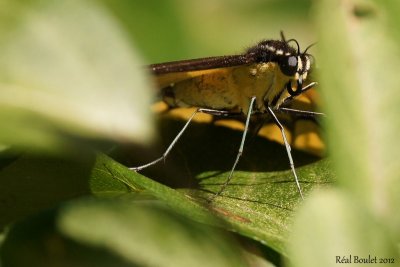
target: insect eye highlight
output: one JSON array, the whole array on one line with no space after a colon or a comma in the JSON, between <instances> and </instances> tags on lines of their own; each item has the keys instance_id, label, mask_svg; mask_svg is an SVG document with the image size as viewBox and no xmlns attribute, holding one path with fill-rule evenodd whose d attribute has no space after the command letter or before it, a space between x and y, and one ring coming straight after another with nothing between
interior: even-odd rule
<instances>
[{"instance_id":1,"label":"insect eye highlight","mask_svg":"<svg viewBox=\"0 0 400 267\"><path fill-rule=\"evenodd\" d=\"M294 76L298 68L298 60L296 56L290 56L288 57L284 57L279 61L279 65L281 70L285 75L290 76Z\"/></svg>"}]
</instances>

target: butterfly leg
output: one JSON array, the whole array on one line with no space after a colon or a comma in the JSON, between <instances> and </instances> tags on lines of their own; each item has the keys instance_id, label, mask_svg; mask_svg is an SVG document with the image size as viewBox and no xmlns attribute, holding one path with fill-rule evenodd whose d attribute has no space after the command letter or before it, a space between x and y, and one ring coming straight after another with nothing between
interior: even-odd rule
<instances>
[{"instance_id":1,"label":"butterfly leg","mask_svg":"<svg viewBox=\"0 0 400 267\"><path fill-rule=\"evenodd\" d=\"M298 178L298 177L295 170L293 159L291 153L291 148L287 140L283 125L281 124L271 108L269 107L267 107L267 109L269 113L272 117L275 123L280 129L286 149L287 153L289 159L290 167L294 176L297 187L299 192L302 199L304 199L303 195Z\"/></svg>"},{"instance_id":2,"label":"butterfly leg","mask_svg":"<svg viewBox=\"0 0 400 267\"><path fill-rule=\"evenodd\" d=\"M245 125L245 129L244 129L240 146L235 160L231 170L227 179L218 192L214 195L210 201L214 200L213 199L221 194L229 183L233 175L235 169L243 152L246 136L249 128L249 124L254 105L256 98L255 96L251 98L251 99L247 116Z\"/></svg>"},{"instance_id":3,"label":"butterfly leg","mask_svg":"<svg viewBox=\"0 0 400 267\"><path fill-rule=\"evenodd\" d=\"M302 110L294 109L290 108L280 107L277 111L284 113L286 113L297 116L302 117L311 118L322 117L326 117L325 113L318 112L312 111Z\"/></svg>"},{"instance_id":4,"label":"butterfly leg","mask_svg":"<svg viewBox=\"0 0 400 267\"><path fill-rule=\"evenodd\" d=\"M161 161L165 159L183 134L192 121L196 114L200 112L204 113L213 114L211 115L225 116L229 115L229 112L225 111L216 110L200 108L193 112L193 113L180 131L168 147L161 157L158 158L146 164L136 167L132 167L128 169L135 171L139 171L146 168L156 164Z\"/></svg>"}]
</instances>

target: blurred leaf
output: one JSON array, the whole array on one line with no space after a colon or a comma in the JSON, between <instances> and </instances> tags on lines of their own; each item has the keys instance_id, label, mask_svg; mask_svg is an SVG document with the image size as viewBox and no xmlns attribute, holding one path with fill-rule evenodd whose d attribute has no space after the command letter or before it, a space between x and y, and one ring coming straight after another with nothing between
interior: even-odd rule
<instances>
[{"instance_id":1,"label":"blurred leaf","mask_svg":"<svg viewBox=\"0 0 400 267\"><path fill-rule=\"evenodd\" d=\"M400 61L399 1L380 1L364 0L359 1L319 1L316 7L317 21L321 35L319 44L321 69L320 73L327 114L327 131L332 152L333 163L338 173L339 190L330 192L325 199L322 194L309 199L309 203L300 213L296 223L291 249L294 259L293 266L335 266L335 256L350 255L395 258L397 264L398 252L400 216L397 211L400 203L400 165L398 161L400 151L395 144L400 127L398 118L400 98L400 83L397 72ZM308 237L316 235L318 243Z\"/></svg>"},{"instance_id":2,"label":"blurred leaf","mask_svg":"<svg viewBox=\"0 0 400 267\"><path fill-rule=\"evenodd\" d=\"M351 264L344 264L352 266L369 265L366 263L360 263L356 262L357 258L360 259L376 258L375 262L369 264L376 266L387 266L390 261L384 264L379 264L379 259L393 259L397 263L398 260L396 244L389 242L390 238L389 232L361 205L356 202L350 197L339 190L326 190L313 195L297 215L295 224L292 230L294 234L290 248L291 260L294 266L307 266L311 267L324 266L328 267L340 265L340 260L346 259L349 260L351 254Z\"/></svg>"},{"instance_id":3,"label":"blurred leaf","mask_svg":"<svg viewBox=\"0 0 400 267\"><path fill-rule=\"evenodd\" d=\"M127 203L118 205L114 203L87 203L83 202L67 208L60 217L59 224L62 231L80 242L86 242L93 245L103 246L131 261L143 266L204 266L204 261L207 261L207 266L244 266L243 256L234 249L235 243L226 236L222 237L218 231L209 227L189 221L159 206L142 203Z\"/></svg>"},{"instance_id":4,"label":"blurred leaf","mask_svg":"<svg viewBox=\"0 0 400 267\"><path fill-rule=\"evenodd\" d=\"M182 14L179 11L180 1L172 0L165 0L161 1L155 0L140 1L118 0L98 0L104 3L124 27L140 49L141 52L145 58L155 58L158 62L176 60L191 49L185 28ZM155 62L147 62L150 63L157 63Z\"/></svg>"},{"instance_id":5,"label":"blurred leaf","mask_svg":"<svg viewBox=\"0 0 400 267\"><path fill-rule=\"evenodd\" d=\"M373 1L351 1L347 3L335 4L324 2L320 6L320 14L325 14L320 17L323 32L321 40L321 63L325 65L320 77L325 89L323 93L326 100L327 112L329 116L328 132L332 145L336 164L340 173L340 183L347 187L353 194L367 205L376 215L391 218L400 202L399 179L400 165L396 160L400 155L400 150L392 144L397 138L397 133L400 128L400 123L398 119L400 95L399 89L400 81L397 77L397 67L400 63L400 51L399 47L400 39L397 26L398 21L390 15L391 10L400 10L400 3L396 1L388 1L384 4ZM369 16L359 16L356 10L366 9L370 12ZM326 15L336 21L340 27L333 27L332 23L328 21ZM342 40L332 49L333 36ZM400 223L400 216L396 220L396 226Z\"/></svg>"},{"instance_id":6,"label":"blurred leaf","mask_svg":"<svg viewBox=\"0 0 400 267\"><path fill-rule=\"evenodd\" d=\"M395 231L398 238L400 238L399 228L400 220L397 210L400 203L400 164L397 160L400 156L400 150L394 144L400 129L400 122L397 117L400 111L399 105L400 99L400 81L397 76L397 68L400 64L400 31L397 26L400 21L395 11L400 11L400 3L396 1L377 2L373 1L350 1L337 6L327 2L321 3L319 14L326 14L321 20L323 32L331 32L327 34L322 34L321 43L321 61L326 67L321 75L326 101L327 111L329 115L328 133L332 144L334 161L340 174L339 182L344 187L357 199L363 203L373 214L385 222ZM341 44L332 49L330 44L332 36L336 36L342 40ZM343 27L333 27L331 22L325 24L328 15ZM358 13L362 8L364 16ZM337 66L348 66L343 68Z\"/></svg>"},{"instance_id":7,"label":"blurred leaf","mask_svg":"<svg viewBox=\"0 0 400 267\"><path fill-rule=\"evenodd\" d=\"M254 44L262 39L279 38L279 31L283 29L288 37L297 39L304 47L315 40L312 29L311 18L309 14L310 0L287 1L279 0L260 1L256 0L243 1L221 0L205 0L200 2L194 1L168 0L161 1L155 0L142 1L112 0L99 0L106 3L132 36L149 62L154 63L184 59L241 53L249 46Z\"/></svg>"},{"instance_id":8,"label":"blurred leaf","mask_svg":"<svg viewBox=\"0 0 400 267\"><path fill-rule=\"evenodd\" d=\"M15 266L161 266L203 266L206 261L208 266L247 266L244 256L234 240L216 229L188 220L166 208L163 204L152 201L128 200L123 201L91 199L72 202L59 209L57 213L49 213L40 215L15 225L8 234L1 252L4 264Z\"/></svg>"},{"instance_id":9,"label":"blurred leaf","mask_svg":"<svg viewBox=\"0 0 400 267\"><path fill-rule=\"evenodd\" d=\"M41 156L34 154L13 152L7 157L2 155L1 164L3 165L0 174L0 229L14 221L22 219L29 215L54 206L63 201L85 195L92 194L100 196L118 196L132 191L127 186L116 179L111 179L108 171L100 171L95 166L96 159L94 154L76 159L69 159L46 156Z\"/></svg>"},{"instance_id":10,"label":"blurred leaf","mask_svg":"<svg viewBox=\"0 0 400 267\"><path fill-rule=\"evenodd\" d=\"M1 4L0 23L0 119L8 122L1 125L0 141L4 143L47 148L52 150L68 148L63 143L68 135L125 141L145 142L152 136L151 117L148 111L151 90L143 73L142 64L122 30L106 10L93 1L19 1L3 0Z\"/></svg>"}]
</instances>

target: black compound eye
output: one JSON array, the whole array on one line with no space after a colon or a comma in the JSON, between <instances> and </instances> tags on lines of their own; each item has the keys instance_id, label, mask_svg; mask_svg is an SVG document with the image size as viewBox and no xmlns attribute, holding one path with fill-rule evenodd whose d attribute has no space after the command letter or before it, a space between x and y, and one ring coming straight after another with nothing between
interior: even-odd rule
<instances>
[{"instance_id":1,"label":"black compound eye","mask_svg":"<svg viewBox=\"0 0 400 267\"><path fill-rule=\"evenodd\" d=\"M283 73L288 76L294 76L297 70L298 66L298 60L296 56L291 56L287 57L283 57L279 62L279 65L282 72Z\"/></svg>"}]
</instances>

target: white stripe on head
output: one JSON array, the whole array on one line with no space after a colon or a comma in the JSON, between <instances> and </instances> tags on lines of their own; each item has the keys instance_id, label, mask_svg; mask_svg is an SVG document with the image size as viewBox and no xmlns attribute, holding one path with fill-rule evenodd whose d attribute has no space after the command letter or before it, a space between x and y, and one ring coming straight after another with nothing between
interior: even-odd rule
<instances>
[{"instance_id":1,"label":"white stripe on head","mask_svg":"<svg viewBox=\"0 0 400 267\"><path fill-rule=\"evenodd\" d=\"M306 60L306 71L308 71L310 69L311 65L310 58L309 60L308 56L305 56Z\"/></svg>"},{"instance_id":2,"label":"white stripe on head","mask_svg":"<svg viewBox=\"0 0 400 267\"><path fill-rule=\"evenodd\" d=\"M297 57L298 63L298 65L297 72L301 72L303 68L303 64L300 56Z\"/></svg>"}]
</instances>

